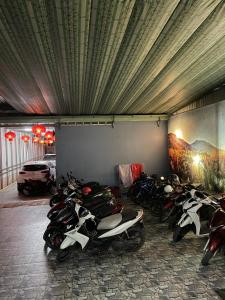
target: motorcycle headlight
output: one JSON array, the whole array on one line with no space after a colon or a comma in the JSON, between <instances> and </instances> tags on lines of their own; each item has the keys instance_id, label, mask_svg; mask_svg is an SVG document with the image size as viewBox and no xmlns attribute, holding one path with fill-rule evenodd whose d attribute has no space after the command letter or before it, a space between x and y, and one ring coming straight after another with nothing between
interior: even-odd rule
<instances>
[{"instance_id":1,"label":"motorcycle headlight","mask_svg":"<svg viewBox=\"0 0 225 300\"><path fill-rule=\"evenodd\" d=\"M90 212L86 209L82 207L81 206L79 213L79 217L86 217L89 213Z\"/></svg>"},{"instance_id":2,"label":"motorcycle headlight","mask_svg":"<svg viewBox=\"0 0 225 300\"><path fill-rule=\"evenodd\" d=\"M52 211L51 213L48 213L47 216L50 220L51 219L53 215Z\"/></svg>"},{"instance_id":3,"label":"motorcycle headlight","mask_svg":"<svg viewBox=\"0 0 225 300\"><path fill-rule=\"evenodd\" d=\"M112 198L109 202L108 200L108 204L111 206L113 206L115 204L113 199Z\"/></svg>"}]
</instances>

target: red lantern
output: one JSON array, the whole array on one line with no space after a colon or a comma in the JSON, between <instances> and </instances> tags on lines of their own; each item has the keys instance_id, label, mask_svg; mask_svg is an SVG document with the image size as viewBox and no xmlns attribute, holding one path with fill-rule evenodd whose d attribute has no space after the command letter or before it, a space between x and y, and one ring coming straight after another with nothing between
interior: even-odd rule
<instances>
[{"instance_id":1,"label":"red lantern","mask_svg":"<svg viewBox=\"0 0 225 300\"><path fill-rule=\"evenodd\" d=\"M45 138L48 139L52 139L53 137L53 132L51 131L47 131L45 134Z\"/></svg>"},{"instance_id":2,"label":"red lantern","mask_svg":"<svg viewBox=\"0 0 225 300\"><path fill-rule=\"evenodd\" d=\"M21 139L26 143L30 140L30 136L26 135L22 135L24 136L21 136Z\"/></svg>"},{"instance_id":3,"label":"red lantern","mask_svg":"<svg viewBox=\"0 0 225 300\"><path fill-rule=\"evenodd\" d=\"M33 137L32 140L33 143L38 143L39 141L39 137Z\"/></svg>"},{"instance_id":4,"label":"red lantern","mask_svg":"<svg viewBox=\"0 0 225 300\"><path fill-rule=\"evenodd\" d=\"M13 140L16 136L17 135L13 132L11 131L7 131L9 132L5 133L5 138L9 141L13 141Z\"/></svg>"},{"instance_id":5,"label":"red lantern","mask_svg":"<svg viewBox=\"0 0 225 300\"><path fill-rule=\"evenodd\" d=\"M44 144L44 140L39 140L40 145L41 144Z\"/></svg>"},{"instance_id":6,"label":"red lantern","mask_svg":"<svg viewBox=\"0 0 225 300\"><path fill-rule=\"evenodd\" d=\"M53 140L49 140L48 142L50 145L53 144Z\"/></svg>"},{"instance_id":7,"label":"red lantern","mask_svg":"<svg viewBox=\"0 0 225 300\"><path fill-rule=\"evenodd\" d=\"M34 135L38 136L42 136L40 135L46 131L46 127L42 125L34 125L32 128L32 133L33 131Z\"/></svg>"}]
</instances>

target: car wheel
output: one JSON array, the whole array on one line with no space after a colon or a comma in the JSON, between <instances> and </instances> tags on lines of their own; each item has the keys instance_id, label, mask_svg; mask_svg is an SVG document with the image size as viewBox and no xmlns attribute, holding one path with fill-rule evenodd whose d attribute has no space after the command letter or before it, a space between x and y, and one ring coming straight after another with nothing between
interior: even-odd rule
<instances>
[{"instance_id":1,"label":"car wheel","mask_svg":"<svg viewBox=\"0 0 225 300\"><path fill-rule=\"evenodd\" d=\"M19 194L23 193L23 188L19 185L17 185L17 190Z\"/></svg>"},{"instance_id":2,"label":"car wheel","mask_svg":"<svg viewBox=\"0 0 225 300\"><path fill-rule=\"evenodd\" d=\"M29 186L24 186L22 190L22 193L26 196L27 196L31 195L32 191L32 190L31 186L27 185Z\"/></svg>"}]
</instances>

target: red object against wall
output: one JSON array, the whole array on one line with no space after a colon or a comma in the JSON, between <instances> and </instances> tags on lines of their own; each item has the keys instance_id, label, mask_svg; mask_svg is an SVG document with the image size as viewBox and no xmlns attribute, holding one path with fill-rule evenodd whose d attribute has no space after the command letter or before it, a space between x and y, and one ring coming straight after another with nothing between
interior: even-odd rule
<instances>
[{"instance_id":1,"label":"red object against wall","mask_svg":"<svg viewBox=\"0 0 225 300\"><path fill-rule=\"evenodd\" d=\"M137 163L133 164L131 164L131 169L133 181L134 181L138 178L140 177L141 172L143 172L144 168L143 164Z\"/></svg>"}]
</instances>

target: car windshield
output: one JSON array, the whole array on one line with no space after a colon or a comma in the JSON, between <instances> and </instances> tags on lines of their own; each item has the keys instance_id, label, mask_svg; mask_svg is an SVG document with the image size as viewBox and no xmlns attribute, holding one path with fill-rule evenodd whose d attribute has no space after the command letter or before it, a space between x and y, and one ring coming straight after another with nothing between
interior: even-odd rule
<instances>
[{"instance_id":1,"label":"car windshield","mask_svg":"<svg viewBox=\"0 0 225 300\"><path fill-rule=\"evenodd\" d=\"M33 165L26 165L23 167L23 171L39 171L48 169L50 168L46 165L40 164L35 164Z\"/></svg>"}]
</instances>

